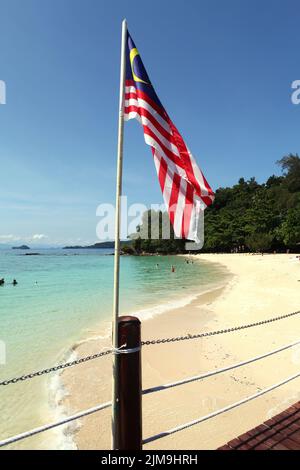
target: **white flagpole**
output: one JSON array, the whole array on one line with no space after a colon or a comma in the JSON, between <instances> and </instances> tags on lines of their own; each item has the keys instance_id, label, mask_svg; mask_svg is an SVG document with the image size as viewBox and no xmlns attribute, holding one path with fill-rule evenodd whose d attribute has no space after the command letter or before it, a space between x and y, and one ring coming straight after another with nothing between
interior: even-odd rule
<instances>
[{"instance_id":1,"label":"white flagpole","mask_svg":"<svg viewBox=\"0 0 300 470\"><path fill-rule=\"evenodd\" d=\"M113 306L112 335L112 342L113 348L118 349L118 327L119 305L119 285L120 263L120 237L121 215L122 174L123 152L124 117L125 82L126 68L126 59L125 61L126 47L127 23L125 18L122 23L121 61L120 70L120 87L119 110L118 137L117 168L116 195L115 233L114 264L114 283ZM113 379L112 402L112 449L116 450L117 443L116 440L116 427L117 405L118 396L117 398L118 381L119 379L116 368L116 353L113 356Z\"/></svg>"}]
</instances>

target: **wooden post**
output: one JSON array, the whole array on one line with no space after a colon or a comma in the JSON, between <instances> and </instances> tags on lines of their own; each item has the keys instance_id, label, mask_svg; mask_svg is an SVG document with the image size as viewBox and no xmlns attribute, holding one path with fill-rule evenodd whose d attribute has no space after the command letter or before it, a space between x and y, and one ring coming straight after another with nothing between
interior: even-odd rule
<instances>
[{"instance_id":1,"label":"wooden post","mask_svg":"<svg viewBox=\"0 0 300 470\"><path fill-rule=\"evenodd\" d=\"M131 316L121 316L118 320L118 348L122 348L126 350L137 350L134 352L116 354L116 371L118 375L117 389L116 391L117 401L116 420L115 424L116 428L116 449L121 450L142 450L142 389L141 366L141 323L138 318Z\"/></svg>"}]
</instances>

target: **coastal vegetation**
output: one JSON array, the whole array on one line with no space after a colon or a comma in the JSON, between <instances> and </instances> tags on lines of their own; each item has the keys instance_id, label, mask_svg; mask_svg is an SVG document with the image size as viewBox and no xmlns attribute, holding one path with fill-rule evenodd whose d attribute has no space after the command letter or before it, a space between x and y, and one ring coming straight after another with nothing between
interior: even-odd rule
<instances>
[{"instance_id":1,"label":"coastal vegetation","mask_svg":"<svg viewBox=\"0 0 300 470\"><path fill-rule=\"evenodd\" d=\"M296 154L289 154L277 162L281 169L282 174L279 176L271 175L265 183L259 184L254 177L247 180L240 178L237 184L230 187L221 187L216 190L215 201L205 212L205 242L202 251L207 252L221 252L244 251L258 252L263 251L274 251L299 250L300 242L300 157ZM123 250L132 253L179 253L184 252L185 240L175 239L173 230L170 226L170 239L162 239L163 228L168 221L166 214L159 212L148 211L143 216L142 222L137 228L137 232L132 235L133 242L129 247L123 246ZM155 239L150 239L149 236L152 230L160 235Z\"/></svg>"},{"instance_id":2,"label":"coastal vegetation","mask_svg":"<svg viewBox=\"0 0 300 470\"><path fill-rule=\"evenodd\" d=\"M104 242L98 242L94 244L86 246L77 245L71 246L66 246L62 248L64 249L72 250L77 249L113 249L115 244L114 241L108 241ZM121 246L126 245L128 245L128 242L126 241L122 241L120 242Z\"/></svg>"},{"instance_id":3,"label":"coastal vegetation","mask_svg":"<svg viewBox=\"0 0 300 470\"><path fill-rule=\"evenodd\" d=\"M17 250L30 250L30 247L26 245L22 245L20 246L16 246L12 247L12 249Z\"/></svg>"}]
</instances>

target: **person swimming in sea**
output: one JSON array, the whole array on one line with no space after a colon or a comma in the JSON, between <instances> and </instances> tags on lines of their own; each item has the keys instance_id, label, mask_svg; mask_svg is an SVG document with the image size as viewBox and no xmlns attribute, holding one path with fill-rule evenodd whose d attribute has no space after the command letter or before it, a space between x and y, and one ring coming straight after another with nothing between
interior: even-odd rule
<instances>
[{"instance_id":1,"label":"person swimming in sea","mask_svg":"<svg viewBox=\"0 0 300 470\"><path fill-rule=\"evenodd\" d=\"M5 281L4 277L3 279L2 277L0 280L0 285L4 285Z\"/></svg>"},{"instance_id":2,"label":"person swimming in sea","mask_svg":"<svg viewBox=\"0 0 300 470\"><path fill-rule=\"evenodd\" d=\"M15 287L18 283L15 278L12 283Z\"/></svg>"}]
</instances>

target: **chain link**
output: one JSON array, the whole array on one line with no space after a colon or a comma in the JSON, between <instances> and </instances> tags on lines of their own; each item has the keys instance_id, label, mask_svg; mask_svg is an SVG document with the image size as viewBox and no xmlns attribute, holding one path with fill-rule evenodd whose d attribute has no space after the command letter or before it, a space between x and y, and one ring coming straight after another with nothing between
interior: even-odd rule
<instances>
[{"instance_id":1,"label":"chain link","mask_svg":"<svg viewBox=\"0 0 300 470\"><path fill-rule=\"evenodd\" d=\"M294 316L300 313L300 311L296 311L291 313L258 322L248 324L229 328L220 330L196 334L190 334L174 337L142 341L140 345L145 346L175 342L178 342L186 340L190 340L219 335L259 326ZM4 386L13 384L47 374L49 373L58 371L93 360L110 354L113 352L113 348L108 350L104 351L75 360L71 362L60 364L50 368L17 377L0 382L0 386Z\"/></svg>"}]
</instances>

